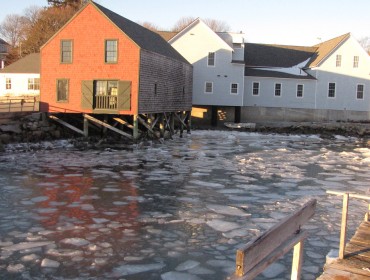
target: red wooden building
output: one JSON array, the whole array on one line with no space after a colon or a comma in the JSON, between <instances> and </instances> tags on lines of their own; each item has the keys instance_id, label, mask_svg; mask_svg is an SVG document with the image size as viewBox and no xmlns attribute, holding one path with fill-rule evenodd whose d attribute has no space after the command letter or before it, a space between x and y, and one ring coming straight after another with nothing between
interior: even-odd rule
<instances>
[{"instance_id":1,"label":"red wooden building","mask_svg":"<svg viewBox=\"0 0 370 280\"><path fill-rule=\"evenodd\" d=\"M159 35L119 15L96 3L90 1L60 30L41 48L41 64L40 107L41 111L49 113L53 119L58 120L57 113L79 114L84 117L84 129L74 129L84 135L88 134L89 122L109 128L118 132L116 127L117 121L122 126L119 130L126 131L131 128L129 135L137 138L140 133L140 128L151 131L160 123L162 130L167 129L172 133L174 120L178 121L182 126L186 124L192 105L192 66Z\"/></svg>"}]
</instances>

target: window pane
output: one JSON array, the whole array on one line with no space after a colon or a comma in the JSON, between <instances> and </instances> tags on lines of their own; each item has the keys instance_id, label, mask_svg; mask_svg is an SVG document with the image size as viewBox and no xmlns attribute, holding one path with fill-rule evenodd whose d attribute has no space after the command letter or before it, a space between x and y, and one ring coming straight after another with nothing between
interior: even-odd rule
<instances>
[{"instance_id":1,"label":"window pane","mask_svg":"<svg viewBox=\"0 0 370 280\"><path fill-rule=\"evenodd\" d=\"M259 93L259 83L255 82L254 84L253 82L253 95L258 95Z\"/></svg>"},{"instance_id":2,"label":"window pane","mask_svg":"<svg viewBox=\"0 0 370 280\"><path fill-rule=\"evenodd\" d=\"M212 93L213 91L213 84L211 82L207 82L206 85L205 92L208 93Z\"/></svg>"},{"instance_id":3,"label":"window pane","mask_svg":"<svg viewBox=\"0 0 370 280\"><path fill-rule=\"evenodd\" d=\"M71 63L72 61L72 41L62 41L61 46L61 62L64 63Z\"/></svg>"},{"instance_id":4,"label":"window pane","mask_svg":"<svg viewBox=\"0 0 370 280\"><path fill-rule=\"evenodd\" d=\"M11 78L6 78L6 88L7 90L11 89Z\"/></svg>"},{"instance_id":5,"label":"window pane","mask_svg":"<svg viewBox=\"0 0 370 280\"><path fill-rule=\"evenodd\" d=\"M303 97L303 85L297 85L297 97Z\"/></svg>"},{"instance_id":6,"label":"window pane","mask_svg":"<svg viewBox=\"0 0 370 280\"><path fill-rule=\"evenodd\" d=\"M108 81L108 95L117 95L118 91L118 82L116 81Z\"/></svg>"},{"instance_id":7,"label":"window pane","mask_svg":"<svg viewBox=\"0 0 370 280\"><path fill-rule=\"evenodd\" d=\"M213 52L209 52L208 57L208 66L214 66L215 64L215 53Z\"/></svg>"},{"instance_id":8,"label":"window pane","mask_svg":"<svg viewBox=\"0 0 370 280\"><path fill-rule=\"evenodd\" d=\"M281 96L281 84L275 84L275 96Z\"/></svg>"},{"instance_id":9,"label":"window pane","mask_svg":"<svg viewBox=\"0 0 370 280\"><path fill-rule=\"evenodd\" d=\"M353 66L354 68L358 68L359 64L359 56L354 56Z\"/></svg>"},{"instance_id":10,"label":"window pane","mask_svg":"<svg viewBox=\"0 0 370 280\"><path fill-rule=\"evenodd\" d=\"M334 98L335 96L335 83L329 83L328 93L328 97Z\"/></svg>"},{"instance_id":11,"label":"window pane","mask_svg":"<svg viewBox=\"0 0 370 280\"><path fill-rule=\"evenodd\" d=\"M106 41L105 52L105 62L110 63L117 62L118 44L117 40L108 40Z\"/></svg>"},{"instance_id":12,"label":"window pane","mask_svg":"<svg viewBox=\"0 0 370 280\"><path fill-rule=\"evenodd\" d=\"M341 67L341 63L342 57L341 55L337 55L336 58L336 67Z\"/></svg>"},{"instance_id":13,"label":"window pane","mask_svg":"<svg viewBox=\"0 0 370 280\"><path fill-rule=\"evenodd\" d=\"M96 84L96 91L95 89L96 95L107 95L107 81L97 81Z\"/></svg>"},{"instance_id":14,"label":"window pane","mask_svg":"<svg viewBox=\"0 0 370 280\"><path fill-rule=\"evenodd\" d=\"M364 97L364 85L357 85L357 99L363 99Z\"/></svg>"},{"instance_id":15,"label":"window pane","mask_svg":"<svg viewBox=\"0 0 370 280\"><path fill-rule=\"evenodd\" d=\"M57 101L67 101L68 99L68 95L69 81L67 80L58 80L57 85Z\"/></svg>"},{"instance_id":16,"label":"window pane","mask_svg":"<svg viewBox=\"0 0 370 280\"><path fill-rule=\"evenodd\" d=\"M234 94L238 94L238 84L231 84L231 93Z\"/></svg>"}]
</instances>

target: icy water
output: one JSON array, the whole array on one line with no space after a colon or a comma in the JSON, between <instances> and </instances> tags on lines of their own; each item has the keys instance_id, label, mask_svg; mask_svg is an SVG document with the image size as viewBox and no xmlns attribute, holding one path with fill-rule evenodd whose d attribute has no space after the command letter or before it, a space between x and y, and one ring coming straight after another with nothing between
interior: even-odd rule
<instances>
[{"instance_id":1,"label":"icy water","mask_svg":"<svg viewBox=\"0 0 370 280\"><path fill-rule=\"evenodd\" d=\"M370 149L362 147L358 139L338 137L330 141L314 136L265 135L235 132L196 131L186 138L140 146L132 146L125 150L114 149L82 151L75 150L65 142L45 143L54 149L17 153L10 151L0 155L0 279L156 279L169 280L226 279L234 270L236 249L252 239L311 198L318 199L317 214L307 225L310 235L305 244L303 279L314 279L320 274L327 253L338 246L341 209L341 198L327 196L326 189L368 193L370 177ZM291 254L267 269L258 279L289 279ZM364 201L352 201L350 208L350 226L353 230L362 218L367 206Z\"/></svg>"}]
</instances>

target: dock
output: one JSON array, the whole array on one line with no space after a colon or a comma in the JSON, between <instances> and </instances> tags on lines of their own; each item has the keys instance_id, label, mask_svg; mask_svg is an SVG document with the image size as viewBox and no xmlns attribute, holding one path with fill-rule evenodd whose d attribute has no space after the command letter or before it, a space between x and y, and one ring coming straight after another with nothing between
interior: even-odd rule
<instances>
[{"instance_id":1,"label":"dock","mask_svg":"<svg viewBox=\"0 0 370 280\"><path fill-rule=\"evenodd\" d=\"M347 224L348 202L350 197L367 200L370 201L370 196L359 195L357 194L333 192L328 191L329 194L343 195L343 204L342 221L339 251L338 258L329 261L325 264L323 273L317 280L343 280L352 279L350 280L370 279L370 224L369 219L370 203L363 222L361 222L354 235L347 244L346 241L346 230Z\"/></svg>"}]
</instances>

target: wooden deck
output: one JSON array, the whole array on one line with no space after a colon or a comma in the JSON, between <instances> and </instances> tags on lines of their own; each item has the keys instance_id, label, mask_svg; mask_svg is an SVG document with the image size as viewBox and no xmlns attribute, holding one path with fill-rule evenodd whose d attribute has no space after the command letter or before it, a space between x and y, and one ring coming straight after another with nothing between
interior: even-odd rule
<instances>
[{"instance_id":1,"label":"wooden deck","mask_svg":"<svg viewBox=\"0 0 370 280\"><path fill-rule=\"evenodd\" d=\"M370 222L366 221L363 221L352 238L347 244L345 248L345 255L344 259L338 259L331 263L324 266L324 272L317 280L342 280L351 279L355 280L366 279L370 279Z\"/></svg>"}]
</instances>

